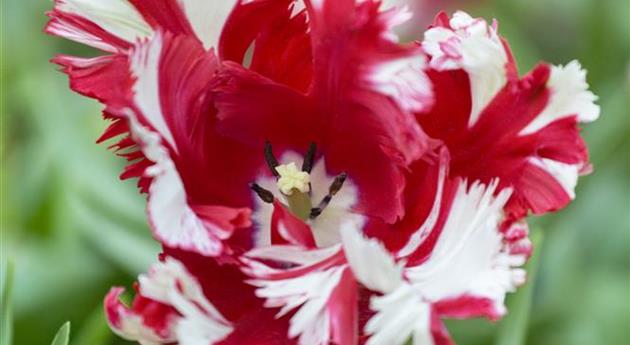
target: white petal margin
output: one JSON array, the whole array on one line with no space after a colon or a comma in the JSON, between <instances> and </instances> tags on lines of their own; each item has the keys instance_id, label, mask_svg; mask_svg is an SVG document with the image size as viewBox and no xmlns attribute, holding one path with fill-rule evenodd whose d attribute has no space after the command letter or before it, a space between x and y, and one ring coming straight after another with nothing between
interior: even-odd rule
<instances>
[{"instance_id":1,"label":"white petal margin","mask_svg":"<svg viewBox=\"0 0 630 345\"><path fill-rule=\"evenodd\" d=\"M217 47L225 22L239 0L178 0L191 25L197 36L202 42L205 48L209 49L213 47Z\"/></svg>"},{"instance_id":2,"label":"white petal margin","mask_svg":"<svg viewBox=\"0 0 630 345\"><path fill-rule=\"evenodd\" d=\"M551 74L547 85L551 91L551 95L548 103L544 110L527 126L518 135L527 135L535 132L555 121L565 117L576 116L578 121L583 122L591 122L597 119L600 113L600 107L594 103L598 97L588 90L589 86L586 80L586 72L581 66L578 61L574 60L565 66L553 66L551 70Z\"/></svg>"},{"instance_id":3,"label":"white petal margin","mask_svg":"<svg viewBox=\"0 0 630 345\"><path fill-rule=\"evenodd\" d=\"M525 281L525 271L519 267L525 263L527 256L521 252L512 254L499 229L499 224L503 216L502 209L512 193L510 189L504 189L498 192L496 196L498 181L494 180L487 186L476 182L470 186L464 181L459 185L447 220L429 259L419 266L409 267L405 270L405 276L415 288L419 290L426 301L432 302L464 296L486 298L492 301L494 313L502 316L505 312L504 300L506 292L512 292Z\"/></svg>"},{"instance_id":4,"label":"white petal margin","mask_svg":"<svg viewBox=\"0 0 630 345\"><path fill-rule=\"evenodd\" d=\"M55 10L70 15L82 18L94 24L113 35L128 42L133 43L138 39L148 37L153 34L153 30L136 9L127 0L57 0L55 6ZM78 26L75 23L57 18L50 23L47 29L50 33L107 51L114 52L118 50L108 43L103 41L93 34Z\"/></svg>"},{"instance_id":5,"label":"white petal margin","mask_svg":"<svg viewBox=\"0 0 630 345\"><path fill-rule=\"evenodd\" d=\"M325 345L329 344L332 331L330 317L328 313L328 303L334 290L338 285L347 265L333 267L322 271L311 272L292 278L277 280L268 280L262 279L248 281L253 285L259 287L256 291L256 296L266 299L265 307L274 308L281 307L276 317L282 317L292 310L299 308L291 319L288 335L291 339L299 336L299 345ZM263 269L260 263L256 268L259 272Z\"/></svg>"},{"instance_id":6,"label":"white petal margin","mask_svg":"<svg viewBox=\"0 0 630 345\"><path fill-rule=\"evenodd\" d=\"M372 297L369 307L377 313L367 322L365 329L366 333L371 335L365 345L399 345L404 344L412 338L412 345L431 345L435 343L431 332L431 308L430 304L422 300L420 293L412 286L406 283L401 285L395 290L382 296Z\"/></svg>"},{"instance_id":7,"label":"white petal margin","mask_svg":"<svg viewBox=\"0 0 630 345\"><path fill-rule=\"evenodd\" d=\"M575 188L577 184L582 164L568 164L550 159L544 158L530 157L529 162L541 168L555 178L558 183L562 186L564 190L571 199L575 199Z\"/></svg>"},{"instance_id":8,"label":"white petal margin","mask_svg":"<svg viewBox=\"0 0 630 345\"><path fill-rule=\"evenodd\" d=\"M159 241L171 247L184 249L208 256L218 256L222 251L223 246L219 236L220 230L206 227L203 222L195 213L187 203L187 198L183 183L171 159L167 150L161 143L161 136L145 127L140 123L133 112L128 111L127 116L129 121L131 134L134 139L140 146L147 159L155 163L145 171L145 175L153 178L149 190L149 196L147 206L147 210L154 235Z\"/></svg>"},{"instance_id":9,"label":"white petal margin","mask_svg":"<svg viewBox=\"0 0 630 345\"><path fill-rule=\"evenodd\" d=\"M139 276L140 295L173 307L182 315L176 322L175 331L177 340L180 345L186 345L213 344L220 341L232 332L233 327L207 299L203 293L198 281L190 274L180 262L168 256L165 261L154 265L148 275Z\"/></svg>"},{"instance_id":10,"label":"white petal margin","mask_svg":"<svg viewBox=\"0 0 630 345\"><path fill-rule=\"evenodd\" d=\"M384 295L371 297L370 307L376 313L368 322L365 327L365 332L370 335L366 345L398 345L405 344L411 337L414 344L428 345L433 344L430 325L430 304L423 300L420 291L403 280L403 265L396 263L392 255L376 239L368 239L363 236L360 230L348 223L341 230L343 242L344 253L356 279L362 284L371 290L379 292Z\"/></svg>"},{"instance_id":11,"label":"white petal margin","mask_svg":"<svg viewBox=\"0 0 630 345\"><path fill-rule=\"evenodd\" d=\"M155 330L145 325L143 317L127 307L120 302L120 295L124 292L124 288L113 288L107 296L105 302L105 307L107 315L107 321L112 331L119 336L130 341L136 341L143 345L155 345L168 343L172 343L176 341L174 324L170 323L167 326L162 335L157 334Z\"/></svg>"},{"instance_id":12,"label":"white petal margin","mask_svg":"<svg viewBox=\"0 0 630 345\"><path fill-rule=\"evenodd\" d=\"M496 25L490 26L485 20L478 18L473 18L465 12L457 11L450 20L450 28L434 27L426 31L422 45L425 52L431 56L430 67L441 71L445 70L464 69L469 75L471 86L472 109L469 119L469 126L473 126L477 121L481 113L507 81L505 68L508 61L507 55L497 31Z\"/></svg>"}]
</instances>

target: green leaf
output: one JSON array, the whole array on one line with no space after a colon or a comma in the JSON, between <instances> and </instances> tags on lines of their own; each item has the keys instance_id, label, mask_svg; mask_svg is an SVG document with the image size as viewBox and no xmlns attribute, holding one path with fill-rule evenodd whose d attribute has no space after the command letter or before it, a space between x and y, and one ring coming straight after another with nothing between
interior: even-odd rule
<instances>
[{"instance_id":1,"label":"green leaf","mask_svg":"<svg viewBox=\"0 0 630 345\"><path fill-rule=\"evenodd\" d=\"M13 325L12 302L11 297L13 284L14 270L13 262L9 260L6 265L4 276L4 284L2 288L2 293L1 300L2 304L1 309L1 318L2 316L0 334L0 345L10 345L12 342Z\"/></svg>"},{"instance_id":2,"label":"green leaf","mask_svg":"<svg viewBox=\"0 0 630 345\"><path fill-rule=\"evenodd\" d=\"M60 328L55 337L51 345L68 345L69 341L70 329L70 322L68 321Z\"/></svg>"},{"instance_id":3,"label":"green leaf","mask_svg":"<svg viewBox=\"0 0 630 345\"><path fill-rule=\"evenodd\" d=\"M509 313L499 324L495 345L521 345L525 344L526 337L529 321L538 264L540 258L543 235L541 229L533 232L531 236L534 248L534 252L526 267L528 274L528 282L519 289L517 293L508 297L507 306Z\"/></svg>"}]
</instances>

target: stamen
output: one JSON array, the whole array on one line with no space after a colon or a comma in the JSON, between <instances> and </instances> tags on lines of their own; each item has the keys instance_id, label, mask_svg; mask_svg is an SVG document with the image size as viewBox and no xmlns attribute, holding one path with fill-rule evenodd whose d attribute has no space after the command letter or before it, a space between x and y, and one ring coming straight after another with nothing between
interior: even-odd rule
<instances>
[{"instance_id":1,"label":"stamen","mask_svg":"<svg viewBox=\"0 0 630 345\"><path fill-rule=\"evenodd\" d=\"M311 143L307 152L305 156L301 170L305 172L310 173L312 169L316 152L317 147L315 143Z\"/></svg>"},{"instance_id":2,"label":"stamen","mask_svg":"<svg viewBox=\"0 0 630 345\"><path fill-rule=\"evenodd\" d=\"M273 153L272 145L269 141L265 141L264 148L264 156L267 163L271 171L276 177L280 177L280 175L276 168L279 164Z\"/></svg>"},{"instance_id":3,"label":"stamen","mask_svg":"<svg viewBox=\"0 0 630 345\"><path fill-rule=\"evenodd\" d=\"M267 190L255 183L250 183L250 188L258 195L261 200L267 203L273 203L275 199L273 193Z\"/></svg>"},{"instance_id":4,"label":"stamen","mask_svg":"<svg viewBox=\"0 0 630 345\"><path fill-rule=\"evenodd\" d=\"M330 185L328 194L322 199L317 207L311 209L309 217L311 219L318 217L324 210L328 205L332 199L334 195L336 195L342 187L347 177L347 173L342 173L335 177L334 181Z\"/></svg>"}]
</instances>

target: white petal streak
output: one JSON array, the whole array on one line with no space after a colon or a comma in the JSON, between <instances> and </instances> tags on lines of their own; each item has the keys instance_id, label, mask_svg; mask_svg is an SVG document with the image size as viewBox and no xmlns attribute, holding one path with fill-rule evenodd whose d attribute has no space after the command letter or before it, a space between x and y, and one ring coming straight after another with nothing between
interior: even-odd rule
<instances>
[{"instance_id":1,"label":"white petal streak","mask_svg":"<svg viewBox=\"0 0 630 345\"><path fill-rule=\"evenodd\" d=\"M505 85L507 80L505 67L508 61L507 54L494 25L490 26L485 20L472 17L466 13L459 11L453 15L450 21L451 28L437 27L431 28L426 32L422 46L426 53L431 56L430 67L441 71L444 70L463 69L468 73L471 84L472 110L469 119L469 126L473 126L486 106L490 103L500 89Z\"/></svg>"},{"instance_id":2,"label":"white petal streak","mask_svg":"<svg viewBox=\"0 0 630 345\"><path fill-rule=\"evenodd\" d=\"M543 128L554 121L563 118L576 115L579 122L590 122L595 120L599 117L600 107L594 103L598 97L588 90L589 86L586 80L586 72L577 61L574 60L565 66L553 66L551 72L550 78L547 84L551 92L550 100L544 110L526 127L518 134L525 135L533 133Z\"/></svg>"},{"instance_id":3,"label":"white petal streak","mask_svg":"<svg viewBox=\"0 0 630 345\"><path fill-rule=\"evenodd\" d=\"M163 44L163 40L162 36L158 34L152 39L137 46L131 57L131 71L136 79L133 89L134 93L134 101L148 122L165 140L173 149L178 151L172 134L166 122L162 111L160 99L159 80L159 67Z\"/></svg>"},{"instance_id":4,"label":"white petal streak","mask_svg":"<svg viewBox=\"0 0 630 345\"><path fill-rule=\"evenodd\" d=\"M301 247L290 245L274 245L272 246L268 246L256 248L246 253L246 256L252 258L257 259L270 260L301 265L309 265L314 264L332 256L340 250L340 246L336 245L324 248L306 251Z\"/></svg>"},{"instance_id":5,"label":"white petal streak","mask_svg":"<svg viewBox=\"0 0 630 345\"><path fill-rule=\"evenodd\" d=\"M152 28L145 21L140 14L127 0L59 0L56 7L59 11L81 17L97 25L106 31L128 42L133 43L139 38L149 37L153 32ZM74 31L77 35L80 29L75 27L74 30L70 28L71 24L66 22L69 33ZM64 35L66 38L73 39L73 37ZM83 43L90 44L84 41Z\"/></svg>"},{"instance_id":6,"label":"white petal streak","mask_svg":"<svg viewBox=\"0 0 630 345\"><path fill-rule=\"evenodd\" d=\"M502 210L512 191L506 188L494 196L498 184L496 180L487 186L475 182L468 188L466 182L461 183L456 193L448 219L429 259L421 265L406 269L405 274L414 287L421 291L424 299L431 302L465 295L491 299L498 314L505 312L503 302L505 293L514 291L524 280L524 271L516 267L524 264L526 257L521 254L510 254L509 249L503 242L503 238L498 228L502 215Z\"/></svg>"},{"instance_id":7,"label":"white petal streak","mask_svg":"<svg viewBox=\"0 0 630 345\"><path fill-rule=\"evenodd\" d=\"M424 242L436 225L440 212L443 194L443 191L446 174L447 163L441 162L438 178L436 193L434 196L434 204L433 204L429 214L418 230L413 233L409 240L401 250L399 251L398 256L403 257L410 255Z\"/></svg>"},{"instance_id":8,"label":"white petal streak","mask_svg":"<svg viewBox=\"0 0 630 345\"><path fill-rule=\"evenodd\" d=\"M299 345L328 345L331 334L330 318L327 306L333 291L338 285L347 266L336 266L323 271L312 272L294 278L279 280L254 280L249 282L260 288L255 291L258 297L266 299L265 306L270 308L281 307L277 317L281 317L294 309L299 308L290 321L289 337L293 338L299 336Z\"/></svg>"},{"instance_id":9,"label":"white petal streak","mask_svg":"<svg viewBox=\"0 0 630 345\"><path fill-rule=\"evenodd\" d=\"M341 232L344 251L347 260L350 265L356 279L369 289L383 293L387 293L391 292L397 288L403 283L402 278L402 266L396 264L394 259L381 243L374 239L368 239L363 236L360 228L356 228L352 223L347 223L342 226Z\"/></svg>"},{"instance_id":10,"label":"white petal streak","mask_svg":"<svg viewBox=\"0 0 630 345\"><path fill-rule=\"evenodd\" d=\"M377 91L389 96L398 103L401 108L407 111L423 111L431 105L433 100L432 95L432 90L430 81L424 72L425 62L425 58L421 53L402 58L392 59L370 67L374 70L368 74L368 80Z\"/></svg>"},{"instance_id":11,"label":"white petal streak","mask_svg":"<svg viewBox=\"0 0 630 345\"><path fill-rule=\"evenodd\" d=\"M144 325L144 322L140 316L133 314L129 314L121 319L121 325L119 329L113 327L111 328L116 334L124 339L132 341L137 341L143 345L155 345L166 344L164 343L175 341L175 338L171 341L163 339L159 336L150 328Z\"/></svg>"},{"instance_id":12,"label":"white petal streak","mask_svg":"<svg viewBox=\"0 0 630 345\"><path fill-rule=\"evenodd\" d=\"M165 261L154 265L148 275L139 276L140 295L171 306L177 310L182 316L177 322L176 330L178 342L183 345L212 344L223 339L232 332L232 326L208 300L203 293L201 287L197 281L185 268L179 261L169 257Z\"/></svg>"},{"instance_id":13,"label":"white petal streak","mask_svg":"<svg viewBox=\"0 0 630 345\"><path fill-rule=\"evenodd\" d=\"M213 47L217 47L225 22L238 1L236 0L178 0L198 38L202 41L205 48L209 49Z\"/></svg>"},{"instance_id":14,"label":"white petal streak","mask_svg":"<svg viewBox=\"0 0 630 345\"><path fill-rule=\"evenodd\" d=\"M84 44L108 52L117 52L117 48L111 44L102 40L102 39L95 35L75 26L74 23L65 20L61 18L57 18L54 20L50 21L46 29L48 33L69 39L70 40Z\"/></svg>"}]
</instances>

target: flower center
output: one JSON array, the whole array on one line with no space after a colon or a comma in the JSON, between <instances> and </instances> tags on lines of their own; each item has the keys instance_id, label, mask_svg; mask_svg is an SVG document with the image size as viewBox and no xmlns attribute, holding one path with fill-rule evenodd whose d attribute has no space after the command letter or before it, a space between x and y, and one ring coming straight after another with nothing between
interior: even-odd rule
<instances>
[{"instance_id":1,"label":"flower center","mask_svg":"<svg viewBox=\"0 0 630 345\"><path fill-rule=\"evenodd\" d=\"M276 178L276 186L285 198L288 204L287 207L291 212L304 221L317 218L329 204L333 197L342 187L346 179L346 174L342 173L335 177L328 189L328 193L320 200L316 207L314 207L311 198L311 178L310 174L314 161L316 153L316 144L311 144L305 156L301 169L298 168L295 162L290 162L287 164L279 164L274 154L270 143L266 142L264 151L265 155L265 159L271 171ZM267 203L273 203L275 199L274 194L268 190L255 183L251 183L251 188L258 195L260 199Z\"/></svg>"}]
</instances>

